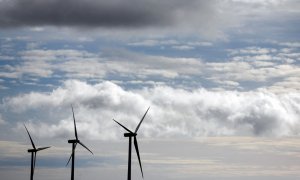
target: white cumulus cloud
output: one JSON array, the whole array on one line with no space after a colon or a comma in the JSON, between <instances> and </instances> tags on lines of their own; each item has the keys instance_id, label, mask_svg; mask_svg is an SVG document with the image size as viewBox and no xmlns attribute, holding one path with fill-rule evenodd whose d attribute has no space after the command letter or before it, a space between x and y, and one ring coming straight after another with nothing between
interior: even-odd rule
<instances>
[{"instance_id":1,"label":"white cumulus cloud","mask_svg":"<svg viewBox=\"0 0 300 180\"><path fill-rule=\"evenodd\" d=\"M230 91L216 92L203 89L198 89L191 91L164 86L159 86L147 89L127 90L111 82L105 82L97 84L89 84L85 82L74 80L70 80L65 82L63 86L46 93L34 92L13 97L7 98L3 101L2 107L6 108L7 112L15 115L14 119L16 124L27 120L32 133L42 136L61 137L70 137L74 136L70 104L74 104L75 114L78 124L79 135L91 139L100 139L104 140L117 138L122 136L123 129L111 120L114 118L129 128L134 129L147 108L151 106L150 110L145 120L140 129L141 136L148 137L193 137L227 135L233 135L276 136L296 136L300 134L300 94L296 93L274 94L266 90L244 92ZM18 118L21 114L22 119Z\"/></svg>"}]
</instances>

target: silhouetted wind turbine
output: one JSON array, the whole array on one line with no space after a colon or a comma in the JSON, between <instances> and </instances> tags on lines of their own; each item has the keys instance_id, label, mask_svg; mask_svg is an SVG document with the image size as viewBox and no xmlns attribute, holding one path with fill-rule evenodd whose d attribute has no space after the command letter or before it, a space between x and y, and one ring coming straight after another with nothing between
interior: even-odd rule
<instances>
[{"instance_id":1,"label":"silhouetted wind turbine","mask_svg":"<svg viewBox=\"0 0 300 180\"><path fill-rule=\"evenodd\" d=\"M74 123L75 137L77 139L74 139L68 140L68 143L72 143L72 153L66 165L67 166L72 158L71 174L71 180L74 180L74 173L75 153L75 149L77 145L78 144L79 144L85 148L86 149L93 154L93 152L89 149L81 142L80 141L78 138L76 126L75 117L73 109L73 106L71 106L72 110Z\"/></svg>"},{"instance_id":2,"label":"silhouetted wind turbine","mask_svg":"<svg viewBox=\"0 0 300 180\"><path fill-rule=\"evenodd\" d=\"M124 133L124 137L129 137L129 144L128 161L128 168L127 179L130 180L131 180L131 151L132 137L134 137L134 144L137 155L139 161L139 165L141 170L142 176L143 178L143 172L140 157L138 146L137 140L136 135L137 137L137 132L147 113L150 107L149 107L143 116L139 123L134 132L133 132L117 121L113 119L113 120L127 131L128 131L128 133Z\"/></svg>"},{"instance_id":3,"label":"silhouetted wind turbine","mask_svg":"<svg viewBox=\"0 0 300 180\"><path fill-rule=\"evenodd\" d=\"M25 123L24 126L29 136L33 149L28 149L28 152L31 153L31 167L30 180L33 180L33 177L35 168L36 158L36 154L37 152L45 149L50 148L50 146L46 147L36 148L29 132L26 126L25 127Z\"/></svg>"}]
</instances>

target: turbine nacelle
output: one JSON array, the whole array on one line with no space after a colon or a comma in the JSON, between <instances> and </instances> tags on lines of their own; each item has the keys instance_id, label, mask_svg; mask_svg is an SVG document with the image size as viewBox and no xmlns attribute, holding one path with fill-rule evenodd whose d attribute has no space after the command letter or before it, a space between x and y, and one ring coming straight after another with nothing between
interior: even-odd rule
<instances>
[{"instance_id":1,"label":"turbine nacelle","mask_svg":"<svg viewBox=\"0 0 300 180\"><path fill-rule=\"evenodd\" d=\"M135 137L137 134L138 133L124 133L124 137Z\"/></svg>"},{"instance_id":2,"label":"turbine nacelle","mask_svg":"<svg viewBox=\"0 0 300 180\"><path fill-rule=\"evenodd\" d=\"M35 149L28 149L29 154L30 153L33 152L37 152L37 150Z\"/></svg>"},{"instance_id":3,"label":"turbine nacelle","mask_svg":"<svg viewBox=\"0 0 300 180\"><path fill-rule=\"evenodd\" d=\"M76 139L71 139L73 140L68 140L68 143L80 143L80 141Z\"/></svg>"}]
</instances>

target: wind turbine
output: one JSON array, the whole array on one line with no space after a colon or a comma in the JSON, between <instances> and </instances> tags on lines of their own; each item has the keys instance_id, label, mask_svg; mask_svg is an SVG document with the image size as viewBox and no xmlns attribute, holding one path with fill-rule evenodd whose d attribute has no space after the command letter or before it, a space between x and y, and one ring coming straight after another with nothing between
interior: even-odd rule
<instances>
[{"instance_id":1,"label":"wind turbine","mask_svg":"<svg viewBox=\"0 0 300 180\"><path fill-rule=\"evenodd\" d=\"M124 133L124 137L129 137L129 144L128 161L128 167L127 180L131 180L131 151L132 137L134 137L134 144L137 155L139 161L139 165L141 170L142 176L143 178L143 172L140 157L138 146L137 140L136 135L137 137L137 132L147 113L150 107L149 107L143 116L139 123L134 132L133 132L117 121L113 119L115 122L125 129L128 133Z\"/></svg>"},{"instance_id":2,"label":"wind turbine","mask_svg":"<svg viewBox=\"0 0 300 180\"><path fill-rule=\"evenodd\" d=\"M25 127L25 123L24 126L29 136L33 149L28 149L28 152L31 153L31 169L30 180L33 180L34 171L36 162L36 156L37 152L45 149L50 148L50 146L46 147L36 148L29 132L26 126Z\"/></svg>"},{"instance_id":3,"label":"wind turbine","mask_svg":"<svg viewBox=\"0 0 300 180\"><path fill-rule=\"evenodd\" d=\"M72 153L66 165L67 166L72 158L71 173L71 180L74 180L74 173L75 157L75 149L77 145L78 144L79 144L85 148L86 149L93 154L93 152L89 149L81 142L80 141L78 138L76 126L75 117L74 113L73 106L71 106L72 110L74 123L75 137L76 139L67 140L69 141L67 142L72 144Z\"/></svg>"}]
</instances>

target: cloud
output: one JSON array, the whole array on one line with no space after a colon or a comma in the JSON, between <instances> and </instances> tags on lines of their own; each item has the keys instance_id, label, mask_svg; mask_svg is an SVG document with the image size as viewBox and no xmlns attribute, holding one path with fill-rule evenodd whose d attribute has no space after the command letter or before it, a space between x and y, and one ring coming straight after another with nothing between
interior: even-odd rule
<instances>
[{"instance_id":1,"label":"cloud","mask_svg":"<svg viewBox=\"0 0 300 180\"><path fill-rule=\"evenodd\" d=\"M111 61L107 65L107 67L112 67L112 71L114 71L123 74L130 74L134 76L140 77L161 76L167 78L173 78L181 76L187 75L201 74L202 63L201 59L193 58L170 57L164 56L159 56L149 55L131 52L126 50L119 49L113 50L115 49L111 49L103 52L103 54Z\"/></svg>"},{"instance_id":2,"label":"cloud","mask_svg":"<svg viewBox=\"0 0 300 180\"><path fill-rule=\"evenodd\" d=\"M149 47L153 47L157 46L161 48L167 47L171 47L176 49L176 47L179 47L186 46L193 49L197 47L205 47L212 46L213 44L212 42L198 41L191 41L183 42L176 40L167 40L149 39L145 39L147 40L136 41L128 43L129 46L136 46Z\"/></svg>"},{"instance_id":3,"label":"cloud","mask_svg":"<svg viewBox=\"0 0 300 180\"><path fill-rule=\"evenodd\" d=\"M6 124L5 120L3 118L1 113L0 115L0 125ZM1 88L1 87L0 86L0 88Z\"/></svg>"},{"instance_id":4,"label":"cloud","mask_svg":"<svg viewBox=\"0 0 300 180\"><path fill-rule=\"evenodd\" d=\"M203 144L207 144L220 147L224 146L225 147L234 147L235 149L239 149L245 151L254 151L262 153L266 153L270 155L272 154L276 156L283 156L281 155L289 156L293 158L295 158L299 157L299 154L294 150L299 148L300 144L297 137L274 138L250 137L234 137L230 136L232 137L217 137L199 138L199 140L196 140L202 142Z\"/></svg>"},{"instance_id":5,"label":"cloud","mask_svg":"<svg viewBox=\"0 0 300 180\"><path fill-rule=\"evenodd\" d=\"M1 55L1 52L0 54L0 61L5 60L5 61L10 60L14 60L14 57L5 55Z\"/></svg>"},{"instance_id":6,"label":"cloud","mask_svg":"<svg viewBox=\"0 0 300 180\"><path fill-rule=\"evenodd\" d=\"M243 1L221 1L213 0L209 1L197 0L191 0L187 2L183 2L179 0L164 1L152 0L145 0L141 1L135 0L113 0L109 1L101 0L86 0L83 2L79 0L68 0L64 1L52 0L4 0L0 2L0 28L5 31L8 28L16 28L33 36L37 36L44 39L55 39L53 38L73 40L76 39L84 33L88 40L103 37L117 38L136 37L155 37L177 36L181 34L194 36L212 40L228 40L232 33L238 35L257 36L274 38L284 34L296 32L295 27L290 25L297 21L299 3L291 0L270 2L258 1L254 3Z\"/></svg>"},{"instance_id":7,"label":"cloud","mask_svg":"<svg viewBox=\"0 0 300 180\"><path fill-rule=\"evenodd\" d=\"M205 74L212 75L207 77L209 79L217 83L224 81L232 81L237 82L241 84L246 81L251 82L267 82L270 84L280 83L283 79L296 77L299 72L299 65L297 62L299 58L298 49L288 49L266 48L259 47L253 46L248 47L228 50L229 57L228 61L220 62L209 62L205 63ZM297 89L298 88L295 86L290 87L293 88ZM287 88L285 92L289 92ZM282 86L282 91L284 88Z\"/></svg>"},{"instance_id":8,"label":"cloud","mask_svg":"<svg viewBox=\"0 0 300 180\"><path fill-rule=\"evenodd\" d=\"M263 63L254 61L249 63L241 61L236 62L232 62L220 63L207 63L207 69L208 73L212 75L212 79L230 80L241 81L264 82L277 78L281 78L285 77L294 76L299 73L300 69L298 66L282 64L271 66L269 66L274 64L270 63ZM253 67L257 65L259 67Z\"/></svg>"},{"instance_id":9,"label":"cloud","mask_svg":"<svg viewBox=\"0 0 300 180\"><path fill-rule=\"evenodd\" d=\"M242 32L245 25L252 20L256 22L262 19L271 19L269 14L273 15L275 11L280 16L289 17L277 9L284 7L289 10L296 10L295 6L288 6L289 2L271 3L264 3L258 2L254 4L246 2L226 1L218 1L214 0L208 1L196 0L192 0L185 2L178 0L165 1L153 0L112 0L108 1L102 0L86 0L83 2L79 0L68 0L64 1L54 0L44 0L40 1L34 0L5 0L0 2L0 27L5 28L28 27L33 31L38 32L42 32L49 27L68 27L85 30L98 28L112 30L117 29L142 32L142 34L148 34L144 29L150 29L151 34L171 34L178 35L178 33L197 34L205 38L218 39L226 39L228 35L225 35L226 30L239 28ZM115 36L115 33L110 36ZM136 33L131 34L136 36Z\"/></svg>"},{"instance_id":10,"label":"cloud","mask_svg":"<svg viewBox=\"0 0 300 180\"><path fill-rule=\"evenodd\" d=\"M0 73L0 76L11 78L20 78L27 76L42 78L51 77L55 75L60 76L62 72L66 76L64 77L86 79L100 79L112 75L116 77L134 77L140 79L146 79L150 77L155 77L171 79L181 76L186 76L198 74L201 74L202 63L201 59L159 56L148 55L136 53L121 49L107 49L100 53L93 53L81 50L66 49L56 50L45 50L37 49L35 50L28 50L19 53L20 57L22 60L20 64L12 65L7 65L3 67L3 72Z\"/></svg>"},{"instance_id":11,"label":"cloud","mask_svg":"<svg viewBox=\"0 0 300 180\"><path fill-rule=\"evenodd\" d=\"M93 85L79 81L71 80L65 82L63 86L56 89L51 92L43 93L34 92L5 99L2 106L10 111L12 117L14 112L18 117L22 114L22 121L27 120L32 133L42 136L60 137L73 136L73 128L70 108L70 104L74 104L76 118L78 121L79 133L86 138L95 139L114 139L118 137L121 129L112 121L113 117L133 130L148 106L152 106L141 129L142 136L151 137L193 137L227 135L243 135L266 136L296 136L300 134L300 114L299 107L300 97L299 93L292 93L276 95L265 90L249 92L240 92L232 91L218 92L208 91L204 89L198 89L191 91L164 86L160 86L148 89L136 90L125 90L116 84L109 82L105 82Z\"/></svg>"},{"instance_id":12,"label":"cloud","mask_svg":"<svg viewBox=\"0 0 300 180\"><path fill-rule=\"evenodd\" d=\"M178 46L173 46L172 48L179 50L192 50L196 47L185 45L180 45Z\"/></svg>"},{"instance_id":13,"label":"cloud","mask_svg":"<svg viewBox=\"0 0 300 180\"><path fill-rule=\"evenodd\" d=\"M255 47L251 46L245 48L228 50L229 54L228 60L214 62L206 61L205 59L185 57L171 57L159 55L152 55L133 52L125 49L105 49L100 52L91 52L83 50L68 49L52 50L45 50L41 49L27 50L19 52L15 59L22 59L17 63L13 63L2 66L0 76L4 78L24 79L24 83L33 83L25 81L28 79L35 79L35 82L42 78L48 78L55 77L59 79L67 78L101 82L105 78L121 84L125 81L131 84L139 85L136 82L149 82L143 84L149 86L158 85L152 82L164 83L179 88L183 83L186 88L203 86L216 89L218 88L230 90L235 89L239 90L244 89L268 88L274 84L283 90L286 88L286 93L290 88L297 89L297 82L293 81L300 71L299 64L300 56L297 49L282 49ZM194 48L201 45L201 42L188 42L188 46L182 45L182 43L177 41L146 41L141 44L157 44L166 45L170 47L178 45L178 48ZM288 88L282 82L289 78L289 82L294 85ZM214 85L209 87L203 80ZM247 85L250 83L256 83L255 87ZM264 82L268 82L268 87L261 83ZM280 92L274 89L274 92Z\"/></svg>"},{"instance_id":14,"label":"cloud","mask_svg":"<svg viewBox=\"0 0 300 180\"><path fill-rule=\"evenodd\" d=\"M6 86L1 84L5 82L3 79L0 79L0 89L10 89ZM0 122L1 122L1 113L0 115ZM1 123L0 123L0 124L1 124Z\"/></svg>"},{"instance_id":15,"label":"cloud","mask_svg":"<svg viewBox=\"0 0 300 180\"><path fill-rule=\"evenodd\" d=\"M254 46L250 46L252 47L248 47L239 49L231 49L229 50L230 54L229 52L230 55L243 54L252 54L256 55L267 54L271 52L275 52L278 51L274 48L263 48Z\"/></svg>"},{"instance_id":16,"label":"cloud","mask_svg":"<svg viewBox=\"0 0 300 180\"><path fill-rule=\"evenodd\" d=\"M299 92L300 90L300 77L296 76L293 76L285 78L282 81L274 83L274 84L266 88L273 92L279 93L290 92Z\"/></svg>"},{"instance_id":17,"label":"cloud","mask_svg":"<svg viewBox=\"0 0 300 180\"><path fill-rule=\"evenodd\" d=\"M211 137L201 141L193 140L177 140L179 139L162 140L156 139L139 141L142 163L148 179L167 179L169 180L178 178L199 179L199 177L206 179L221 179L232 180L257 178L262 179L268 178L273 179L296 179L299 175L299 168L297 152L299 144L296 138L291 141L292 138L281 140L269 138L221 137ZM97 148L93 149L105 152L94 152L94 157L88 154L80 148L77 149L76 161L78 167L76 170L79 178L84 173L86 179L95 179L100 175L106 179L117 179L126 175L127 154L128 142L124 139L121 141L111 141L105 142L93 141ZM55 152L61 156L47 155L48 151L57 151L51 148L40 153L37 160L37 168L36 178L46 180L55 178L58 179L67 179L69 176L68 168L64 167L70 152L69 144L64 152ZM2 176L4 180L12 179L21 179L29 173L28 165L30 165L30 155L25 150L28 148L19 145L10 147L15 149L20 148L19 156L7 158L7 156L0 159ZM133 153L132 169L132 173L139 177L141 176L136 155ZM1 146L9 155L10 151L6 151L6 146L7 142L0 142ZM279 153L295 152L293 156ZM246 146L253 146L257 149L250 149ZM273 154L272 151L278 151L279 154ZM17 169L16 166L24 165L22 167ZM264 151L267 146L270 151ZM28 141L27 145L31 145ZM6 167L4 163L8 163Z\"/></svg>"},{"instance_id":18,"label":"cloud","mask_svg":"<svg viewBox=\"0 0 300 180\"><path fill-rule=\"evenodd\" d=\"M211 5L215 3L214 1L191 1L187 3L183 3L182 1L174 0L170 2L160 1L154 0L150 1L126 0L125 1L117 0L107 1L87 0L83 2L78 0L69 1L45 0L41 1L31 0L16 0L8 1L0 1L0 23L2 27L27 26L42 26L46 25L55 26L75 26L98 27L136 27L159 26L167 26L171 24L177 23L178 20L186 19L190 15L200 15L197 13L195 14L195 10L208 17L212 9ZM204 18L199 16L200 21L203 23Z\"/></svg>"},{"instance_id":19,"label":"cloud","mask_svg":"<svg viewBox=\"0 0 300 180\"><path fill-rule=\"evenodd\" d=\"M136 41L128 43L129 46L140 46L151 47L158 46L175 45L181 43L175 40L163 40L149 39L145 39L147 40Z\"/></svg>"},{"instance_id":20,"label":"cloud","mask_svg":"<svg viewBox=\"0 0 300 180\"><path fill-rule=\"evenodd\" d=\"M232 81L225 81L227 80L223 81L216 80L215 82L224 86L221 87L225 88L223 87L227 88L231 89L229 88L234 88L239 87L240 84L238 82Z\"/></svg>"},{"instance_id":21,"label":"cloud","mask_svg":"<svg viewBox=\"0 0 300 180\"><path fill-rule=\"evenodd\" d=\"M279 45L289 47L295 48L299 48L300 46L300 42L281 42L283 43L279 43Z\"/></svg>"}]
</instances>

